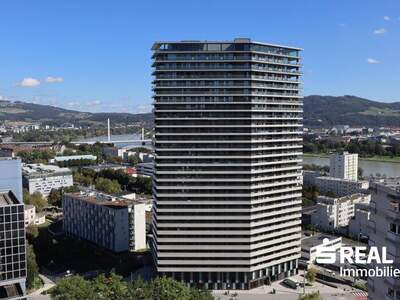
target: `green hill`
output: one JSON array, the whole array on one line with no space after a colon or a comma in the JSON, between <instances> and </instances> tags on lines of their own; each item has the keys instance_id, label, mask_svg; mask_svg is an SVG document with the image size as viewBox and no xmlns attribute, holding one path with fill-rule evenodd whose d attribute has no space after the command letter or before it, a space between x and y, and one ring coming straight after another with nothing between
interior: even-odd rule
<instances>
[{"instance_id":1,"label":"green hill","mask_svg":"<svg viewBox=\"0 0 400 300\"><path fill-rule=\"evenodd\" d=\"M396 126L400 127L400 102L386 103L346 95L337 97L329 96L312 95L304 98L304 125L310 127L328 127L338 124L345 124L353 126L368 126L372 127L385 126ZM107 117L111 119L113 123L130 124L139 124L149 128L153 127L153 117L152 113L137 114L125 113L93 113L70 110L52 106L21 102L0 101L0 121L27 121L25 122L39 121L49 124L60 125L64 123L73 123L76 125L91 125L102 124L104 127Z\"/></svg>"},{"instance_id":2,"label":"green hill","mask_svg":"<svg viewBox=\"0 0 400 300\"><path fill-rule=\"evenodd\" d=\"M400 126L400 102L388 103L379 102L348 95L336 97L313 95L304 98L304 122L305 126L316 127L328 127L337 124L345 124L353 126L368 126L372 127L383 126Z\"/></svg>"}]
</instances>

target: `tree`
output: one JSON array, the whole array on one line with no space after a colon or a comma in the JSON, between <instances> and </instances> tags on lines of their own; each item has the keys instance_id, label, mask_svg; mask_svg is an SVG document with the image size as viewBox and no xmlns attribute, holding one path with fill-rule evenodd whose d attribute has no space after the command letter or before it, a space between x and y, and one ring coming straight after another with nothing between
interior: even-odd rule
<instances>
[{"instance_id":1,"label":"tree","mask_svg":"<svg viewBox=\"0 0 400 300\"><path fill-rule=\"evenodd\" d=\"M36 260L36 256L33 249L33 246L28 243L27 244L27 273L26 280L27 288L30 289L34 288L36 279L39 275L39 269Z\"/></svg>"},{"instance_id":2,"label":"tree","mask_svg":"<svg viewBox=\"0 0 400 300\"><path fill-rule=\"evenodd\" d=\"M150 194L152 193L152 178L149 177L139 176L138 177L137 176L134 185L139 193Z\"/></svg>"},{"instance_id":3,"label":"tree","mask_svg":"<svg viewBox=\"0 0 400 300\"><path fill-rule=\"evenodd\" d=\"M26 236L29 242L33 242L33 240L37 238L39 235L38 227L36 225L32 224L30 224L26 229Z\"/></svg>"},{"instance_id":4,"label":"tree","mask_svg":"<svg viewBox=\"0 0 400 300\"><path fill-rule=\"evenodd\" d=\"M95 294L94 290L91 283L83 278L79 276L72 276L70 277L64 278L59 281L55 287L50 290L50 294L52 299L63 300L75 300L79 299L92 300L98 299Z\"/></svg>"},{"instance_id":5,"label":"tree","mask_svg":"<svg viewBox=\"0 0 400 300\"><path fill-rule=\"evenodd\" d=\"M330 191L329 190L326 194L327 197L336 198L337 196L334 192Z\"/></svg>"},{"instance_id":6,"label":"tree","mask_svg":"<svg viewBox=\"0 0 400 300\"><path fill-rule=\"evenodd\" d=\"M50 205L60 207L62 206L62 189L52 189L50 192L50 193L47 200Z\"/></svg>"},{"instance_id":7,"label":"tree","mask_svg":"<svg viewBox=\"0 0 400 300\"><path fill-rule=\"evenodd\" d=\"M112 273L108 278L103 274L102 274L95 278L92 284L94 291L97 296L97 299L101 300L102 299L106 300L110 299L117 300L123 300L127 299L128 294L128 290L127 286L123 281L121 276L114 274L116 273Z\"/></svg>"},{"instance_id":8,"label":"tree","mask_svg":"<svg viewBox=\"0 0 400 300\"><path fill-rule=\"evenodd\" d=\"M139 278L128 285L128 299L147 300L152 300L151 291L148 284L142 280L143 279L139 277Z\"/></svg>"},{"instance_id":9,"label":"tree","mask_svg":"<svg viewBox=\"0 0 400 300\"><path fill-rule=\"evenodd\" d=\"M141 160L138 154L139 153L135 153L135 154L128 157L127 161L130 165L135 166L139 163L141 162Z\"/></svg>"},{"instance_id":10,"label":"tree","mask_svg":"<svg viewBox=\"0 0 400 300\"><path fill-rule=\"evenodd\" d=\"M122 192L121 187L117 180L111 180L106 178L100 177L96 179L95 184L96 189L97 189L104 192L108 194L117 194Z\"/></svg>"},{"instance_id":11,"label":"tree","mask_svg":"<svg viewBox=\"0 0 400 300\"><path fill-rule=\"evenodd\" d=\"M305 276L308 282L311 284L314 282L315 282L317 275L317 270L314 268L309 268Z\"/></svg>"},{"instance_id":12,"label":"tree","mask_svg":"<svg viewBox=\"0 0 400 300\"><path fill-rule=\"evenodd\" d=\"M33 194L29 194L29 192L25 189L24 188L23 195L23 200L25 204L31 205L35 206L37 212L41 212L43 209L44 208L48 206L47 200L43 198L42 194L39 192L34 192Z\"/></svg>"},{"instance_id":13,"label":"tree","mask_svg":"<svg viewBox=\"0 0 400 300\"><path fill-rule=\"evenodd\" d=\"M166 277L158 277L150 283L150 287L152 295L152 299L157 300L191 300L191 295L189 289L183 284L170 278Z\"/></svg>"},{"instance_id":14,"label":"tree","mask_svg":"<svg viewBox=\"0 0 400 300\"><path fill-rule=\"evenodd\" d=\"M209 291L194 289L190 289L183 284L171 278L159 277L150 282L145 282L140 278L129 284L126 283L121 276L112 273L108 276L100 275L92 281L88 281L78 276L73 276L65 278L58 282L57 286L50 291L52 299L71 300L79 299L100 300L155 300L214 300L213 296Z\"/></svg>"}]
</instances>

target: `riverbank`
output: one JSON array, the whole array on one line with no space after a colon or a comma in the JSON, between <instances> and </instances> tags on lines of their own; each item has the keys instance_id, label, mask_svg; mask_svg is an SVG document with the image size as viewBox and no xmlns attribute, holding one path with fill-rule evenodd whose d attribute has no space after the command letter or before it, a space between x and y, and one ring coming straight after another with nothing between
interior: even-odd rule
<instances>
[{"instance_id":1,"label":"riverbank","mask_svg":"<svg viewBox=\"0 0 400 300\"><path fill-rule=\"evenodd\" d=\"M359 160L364 161L382 162L395 163L400 163L400 157L380 156L373 156L371 157L359 157ZM304 157L312 157L325 158L329 158L329 155L325 153L303 153Z\"/></svg>"}]
</instances>

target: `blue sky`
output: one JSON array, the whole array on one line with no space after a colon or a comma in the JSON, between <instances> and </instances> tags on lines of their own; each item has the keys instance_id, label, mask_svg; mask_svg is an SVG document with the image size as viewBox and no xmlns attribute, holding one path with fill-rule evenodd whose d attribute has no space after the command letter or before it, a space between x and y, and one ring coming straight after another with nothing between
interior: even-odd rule
<instances>
[{"instance_id":1,"label":"blue sky","mask_svg":"<svg viewBox=\"0 0 400 300\"><path fill-rule=\"evenodd\" d=\"M39 0L35 1L11 0L0 0L0 98L56 105L72 109L91 111L145 112L151 110L151 46L155 40L185 40L189 39L228 40L238 37L248 37L259 41L303 47L304 94L340 95L349 94L387 102L400 101L400 58L400 0L289 0L281 1L255 0L188 0L184 1L82 0Z\"/></svg>"}]
</instances>

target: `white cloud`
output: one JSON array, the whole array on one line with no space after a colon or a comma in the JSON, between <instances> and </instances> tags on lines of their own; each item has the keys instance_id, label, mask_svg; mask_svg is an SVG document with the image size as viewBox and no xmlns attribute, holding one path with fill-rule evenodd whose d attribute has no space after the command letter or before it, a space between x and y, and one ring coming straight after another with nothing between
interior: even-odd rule
<instances>
[{"instance_id":1,"label":"white cloud","mask_svg":"<svg viewBox=\"0 0 400 300\"><path fill-rule=\"evenodd\" d=\"M388 31L384 28L380 28L375 30L374 29L373 34L378 35L384 34Z\"/></svg>"},{"instance_id":2,"label":"white cloud","mask_svg":"<svg viewBox=\"0 0 400 300\"><path fill-rule=\"evenodd\" d=\"M367 63L372 64L377 64L381 62L377 60L372 58L368 58L367 61Z\"/></svg>"},{"instance_id":3,"label":"white cloud","mask_svg":"<svg viewBox=\"0 0 400 300\"><path fill-rule=\"evenodd\" d=\"M153 105L142 104L138 105L135 109L135 113L146 113L151 112L153 107L151 106Z\"/></svg>"},{"instance_id":4,"label":"white cloud","mask_svg":"<svg viewBox=\"0 0 400 300\"><path fill-rule=\"evenodd\" d=\"M26 78L24 78L20 83L16 84L21 87L34 87L40 85L40 81L37 79L29 77Z\"/></svg>"},{"instance_id":5,"label":"white cloud","mask_svg":"<svg viewBox=\"0 0 400 300\"><path fill-rule=\"evenodd\" d=\"M101 105L101 101L97 100L92 100L94 101L87 102L86 105L92 107L98 106Z\"/></svg>"},{"instance_id":6,"label":"white cloud","mask_svg":"<svg viewBox=\"0 0 400 300\"><path fill-rule=\"evenodd\" d=\"M78 102L70 101L72 102L69 102L68 101L67 106L72 107L80 107L80 103Z\"/></svg>"},{"instance_id":7,"label":"white cloud","mask_svg":"<svg viewBox=\"0 0 400 300\"><path fill-rule=\"evenodd\" d=\"M383 18L385 21L389 21L392 19L388 16L384 16Z\"/></svg>"},{"instance_id":8,"label":"white cloud","mask_svg":"<svg viewBox=\"0 0 400 300\"><path fill-rule=\"evenodd\" d=\"M60 83L64 81L63 77L55 77L49 76L44 80L48 83Z\"/></svg>"}]
</instances>

